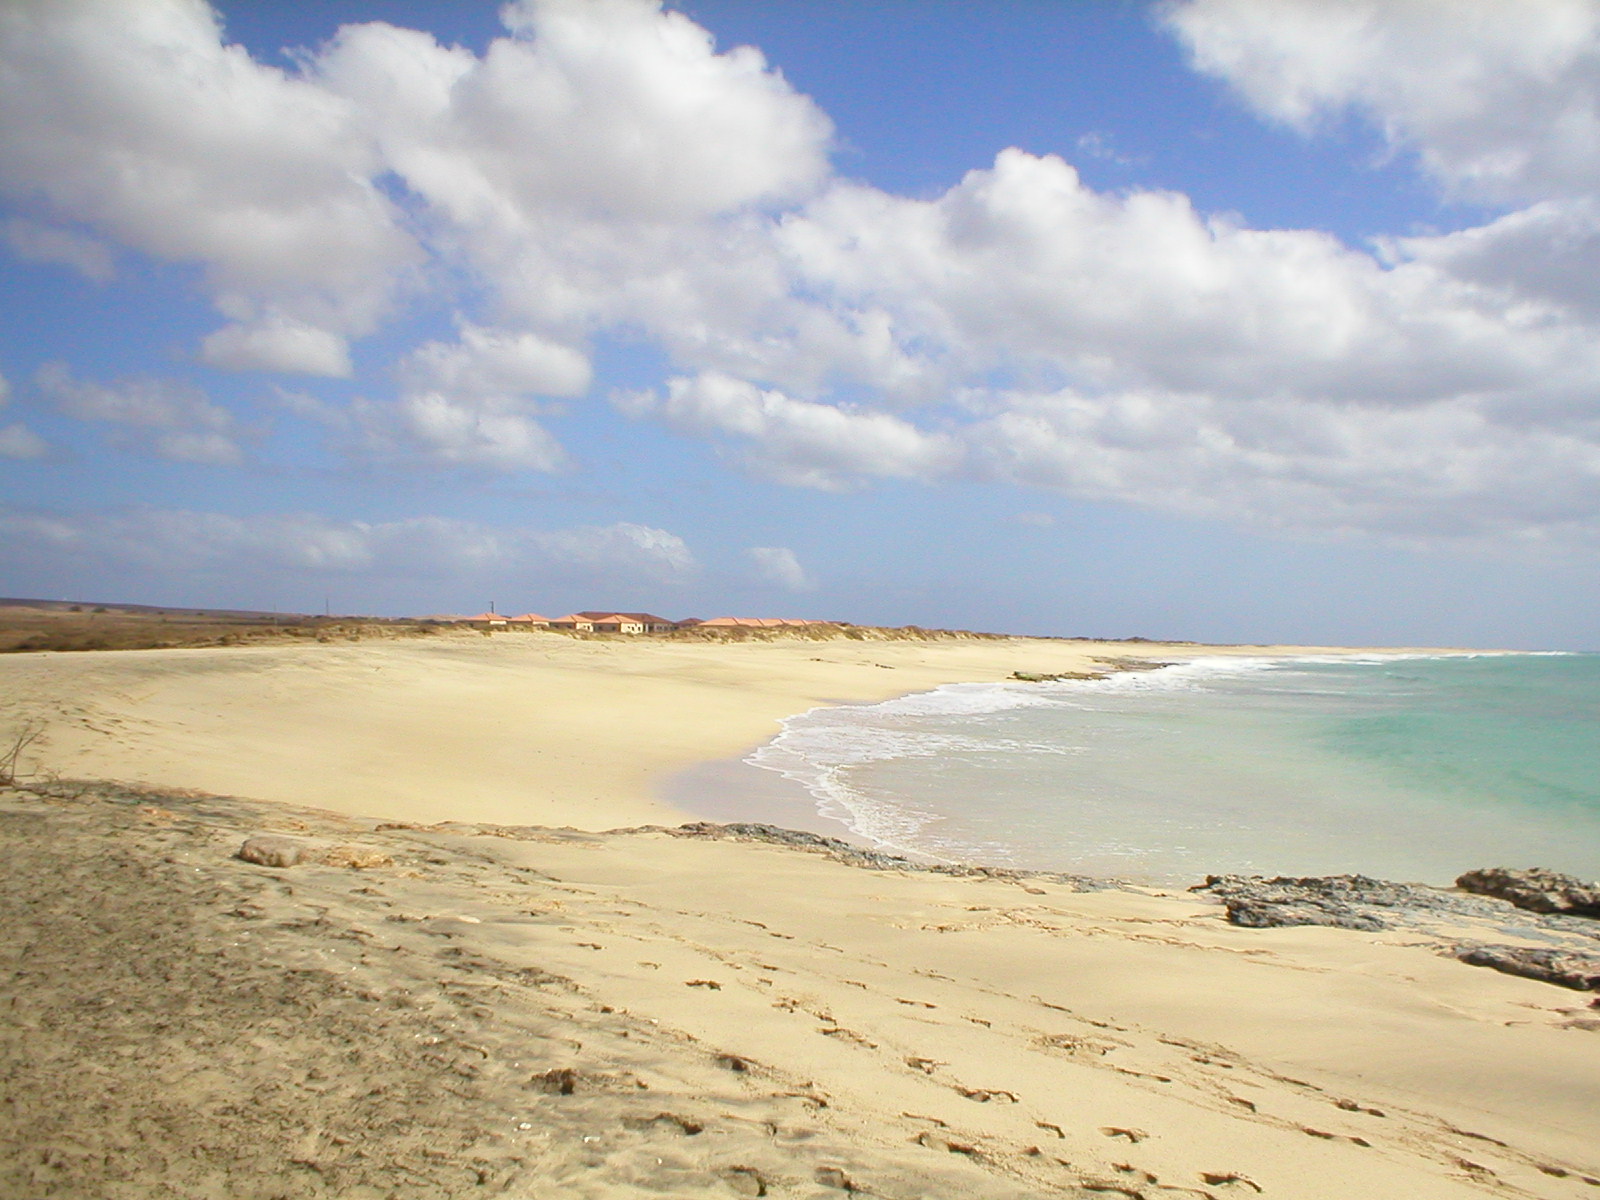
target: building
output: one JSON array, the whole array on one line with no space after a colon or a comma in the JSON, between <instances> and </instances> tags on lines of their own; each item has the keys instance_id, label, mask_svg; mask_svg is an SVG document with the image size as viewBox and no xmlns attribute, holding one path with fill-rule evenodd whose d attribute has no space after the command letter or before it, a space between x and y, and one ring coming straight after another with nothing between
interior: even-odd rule
<instances>
[{"instance_id":1,"label":"building","mask_svg":"<svg viewBox=\"0 0 1600 1200\"><path fill-rule=\"evenodd\" d=\"M757 628L798 627L835 624L830 622L793 618L723 617L684 623L685 627L691 625L703 628Z\"/></svg>"},{"instance_id":2,"label":"building","mask_svg":"<svg viewBox=\"0 0 1600 1200\"><path fill-rule=\"evenodd\" d=\"M587 615L575 613L554 619L549 622L548 627L552 629L580 632L593 632L595 628L593 620Z\"/></svg>"},{"instance_id":3,"label":"building","mask_svg":"<svg viewBox=\"0 0 1600 1200\"><path fill-rule=\"evenodd\" d=\"M649 613L633 612L624 613L614 612L588 611L573 615L590 621L597 631L626 633L633 634L670 632L678 627L678 623Z\"/></svg>"}]
</instances>

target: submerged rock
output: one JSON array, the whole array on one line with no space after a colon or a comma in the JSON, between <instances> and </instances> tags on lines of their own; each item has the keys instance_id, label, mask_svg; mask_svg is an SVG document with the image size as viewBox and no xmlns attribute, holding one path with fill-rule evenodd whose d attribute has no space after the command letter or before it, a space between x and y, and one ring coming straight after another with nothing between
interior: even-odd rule
<instances>
[{"instance_id":1,"label":"submerged rock","mask_svg":"<svg viewBox=\"0 0 1600 1200\"><path fill-rule=\"evenodd\" d=\"M1584 882L1574 877L1536 867L1524 869L1488 868L1469 871L1456 879L1456 885L1467 892L1504 899L1516 906L1533 912L1594 917L1600 917L1600 885Z\"/></svg>"}]
</instances>

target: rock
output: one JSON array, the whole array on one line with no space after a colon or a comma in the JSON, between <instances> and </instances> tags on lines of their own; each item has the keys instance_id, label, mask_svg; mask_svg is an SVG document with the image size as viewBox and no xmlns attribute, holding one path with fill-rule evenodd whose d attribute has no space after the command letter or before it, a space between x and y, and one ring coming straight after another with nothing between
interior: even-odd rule
<instances>
[{"instance_id":1,"label":"rock","mask_svg":"<svg viewBox=\"0 0 1600 1200\"><path fill-rule=\"evenodd\" d=\"M1190 890L1211 892L1223 900L1230 923L1251 928L1315 925L1376 932L1389 927L1386 921L1363 907L1395 908L1417 904L1419 889L1362 876L1300 877L1208 876L1206 883Z\"/></svg>"},{"instance_id":2,"label":"rock","mask_svg":"<svg viewBox=\"0 0 1600 1200\"><path fill-rule=\"evenodd\" d=\"M1542 913L1560 913L1589 917L1600 917L1600 885L1584 882L1574 877L1536 867L1526 869L1486 868L1467 872L1456 879L1457 886L1468 892L1505 899L1519 908Z\"/></svg>"},{"instance_id":3,"label":"rock","mask_svg":"<svg viewBox=\"0 0 1600 1200\"><path fill-rule=\"evenodd\" d=\"M1094 681L1103 680L1109 677L1109 673L1104 671L1076 671L1056 673L1042 673L1019 671L1013 671L1011 678L1017 681L1037 683L1043 682L1082 681Z\"/></svg>"},{"instance_id":4,"label":"rock","mask_svg":"<svg viewBox=\"0 0 1600 1200\"><path fill-rule=\"evenodd\" d=\"M1235 898L1224 901L1229 922L1242 927L1260 928L1316 925L1364 931L1378 931L1387 928L1386 923L1374 916L1360 913L1346 905L1335 901L1297 902Z\"/></svg>"},{"instance_id":5,"label":"rock","mask_svg":"<svg viewBox=\"0 0 1600 1200\"><path fill-rule=\"evenodd\" d=\"M394 861L390 854L374 848L350 844L334 846L320 856L320 861L326 865L361 870L392 866Z\"/></svg>"},{"instance_id":6,"label":"rock","mask_svg":"<svg viewBox=\"0 0 1600 1200\"><path fill-rule=\"evenodd\" d=\"M265 835L247 839L236 854L238 858L247 862L275 868L286 868L291 867L307 859L313 847L298 839L279 836Z\"/></svg>"},{"instance_id":7,"label":"rock","mask_svg":"<svg viewBox=\"0 0 1600 1200\"><path fill-rule=\"evenodd\" d=\"M768 1195L767 1180L757 1169L744 1166L731 1166L719 1171L721 1177L735 1193L745 1196L762 1197Z\"/></svg>"},{"instance_id":8,"label":"rock","mask_svg":"<svg viewBox=\"0 0 1600 1200\"><path fill-rule=\"evenodd\" d=\"M1600 957L1556 948L1538 948L1504 945L1470 945L1456 948L1455 956L1462 962L1578 990L1600 991Z\"/></svg>"},{"instance_id":9,"label":"rock","mask_svg":"<svg viewBox=\"0 0 1600 1200\"><path fill-rule=\"evenodd\" d=\"M820 1166L814 1170L814 1180L822 1186L853 1193L858 1190L856 1183L840 1168L833 1166Z\"/></svg>"}]
</instances>

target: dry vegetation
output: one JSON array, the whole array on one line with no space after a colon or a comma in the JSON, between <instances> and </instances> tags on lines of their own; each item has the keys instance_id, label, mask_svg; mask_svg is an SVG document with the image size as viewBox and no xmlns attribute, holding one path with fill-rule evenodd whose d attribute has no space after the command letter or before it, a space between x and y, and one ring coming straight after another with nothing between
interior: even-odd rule
<instances>
[{"instance_id":1,"label":"dry vegetation","mask_svg":"<svg viewBox=\"0 0 1600 1200\"><path fill-rule=\"evenodd\" d=\"M287 639L346 640L373 637L417 636L435 632L435 627L412 621L205 610L29 601L0 603L0 652L146 649L246 644Z\"/></svg>"},{"instance_id":2,"label":"dry vegetation","mask_svg":"<svg viewBox=\"0 0 1600 1200\"><path fill-rule=\"evenodd\" d=\"M541 630L511 627L450 626L417 619L306 615L84 603L0 600L0 652L118 650L251 644L305 638L322 642L436 635L451 628L491 636L564 636L587 640L629 639L640 636L698 642L725 642L841 639L875 641L997 638L1005 635L906 627L890 628L831 623L785 627L689 627L662 634L632 635Z\"/></svg>"}]
</instances>

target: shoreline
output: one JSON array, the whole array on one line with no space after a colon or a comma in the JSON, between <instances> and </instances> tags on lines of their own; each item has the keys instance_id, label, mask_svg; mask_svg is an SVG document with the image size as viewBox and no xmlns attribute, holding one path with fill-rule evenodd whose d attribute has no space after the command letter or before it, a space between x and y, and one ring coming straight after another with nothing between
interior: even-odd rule
<instances>
[{"instance_id":1,"label":"shoreline","mask_svg":"<svg viewBox=\"0 0 1600 1200\"><path fill-rule=\"evenodd\" d=\"M1015 868L1019 864L965 854L943 855L858 831L849 818L825 811L842 803L819 794L784 770L751 760L783 738L792 724L839 707L871 709L948 692L987 687L1024 689L1040 685L1100 682L1124 674L1143 674L1151 669L1138 661L1099 659L1106 669L1092 677L1079 671L1067 676L942 682L929 689L899 693L879 700L842 700L783 717L778 733L729 757L708 761L671 773L657 784L657 793L672 807L708 822L764 824L836 838L863 848L903 856L917 863ZM1349 661L1376 663L1463 658L1568 655L1576 652L1434 649L1354 649L1333 654L1324 649L1283 648L1279 653L1255 653L1256 647L1227 647L1227 655L1165 653L1155 671L1189 667L1220 658L1248 660L1256 670L1292 663L1333 664ZM1069 872L1148 887L1182 887L1225 868L1215 863L1192 864L1188 872L1162 868L1122 871L1066 861L1054 864L1035 862L1018 869ZM1273 873L1271 863L1249 869ZM1472 865L1465 862L1452 870L1451 877ZM1363 871L1369 868L1353 863L1344 870Z\"/></svg>"},{"instance_id":2,"label":"shoreline","mask_svg":"<svg viewBox=\"0 0 1600 1200\"><path fill-rule=\"evenodd\" d=\"M1018 671L1043 674L1094 671L1101 659L1364 653L1335 647L1235 647L1008 638L785 639L719 643L637 639L583 640L538 633L485 636L467 633L426 638L161 650L0 655L0 728L41 725L45 735L34 749L37 767L73 777L121 779L308 805L356 815L427 821L451 819L606 828L693 816L671 810L655 790L666 776L737 754L776 735L787 717L824 704L873 703L958 682L1004 682Z\"/></svg>"}]
</instances>

